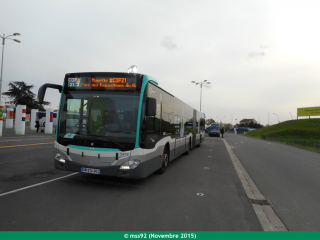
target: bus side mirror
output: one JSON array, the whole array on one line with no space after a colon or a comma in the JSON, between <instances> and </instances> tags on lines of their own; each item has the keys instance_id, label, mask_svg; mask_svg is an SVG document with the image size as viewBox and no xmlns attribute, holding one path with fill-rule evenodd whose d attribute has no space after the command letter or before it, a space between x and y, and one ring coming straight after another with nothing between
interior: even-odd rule
<instances>
[{"instance_id":1,"label":"bus side mirror","mask_svg":"<svg viewBox=\"0 0 320 240\"><path fill-rule=\"evenodd\" d=\"M47 84L44 84L40 87L38 91L38 95L37 100L39 104L43 104L43 102L45 94L47 88L50 87L48 88L58 89L61 94L62 90L62 86L61 85L53 84L45 83Z\"/></svg>"},{"instance_id":2,"label":"bus side mirror","mask_svg":"<svg viewBox=\"0 0 320 240\"><path fill-rule=\"evenodd\" d=\"M146 100L146 116L155 116L156 114L156 99L154 98L147 97Z\"/></svg>"}]
</instances>

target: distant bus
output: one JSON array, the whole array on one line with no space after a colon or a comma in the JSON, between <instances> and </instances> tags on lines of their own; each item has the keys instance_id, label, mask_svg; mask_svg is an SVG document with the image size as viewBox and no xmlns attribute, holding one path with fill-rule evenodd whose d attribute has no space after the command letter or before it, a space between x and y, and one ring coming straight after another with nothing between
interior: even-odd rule
<instances>
[{"instance_id":1,"label":"distant bus","mask_svg":"<svg viewBox=\"0 0 320 240\"><path fill-rule=\"evenodd\" d=\"M220 124L218 123L212 123L209 128L208 133L209 136L211 137L216 136L220 137Z\"/></svg>"},{"instance_id":2,"label":"distant bus","mask_svg":"<svg viewBox=\"0 0 320 240\"><path fill-rule=\"evenodd\" d=\"M46 117L46 112L38 112L39 122L40 126L43 127L41 126L45 127ZM57 122L57 112L53 112L53 126L56 126Z\"/></svg>"},{"instance_id":3,"label":"distant bus","mask_svg":"<svg viewBox=\"0 0 320 240\"><path fill-rule=\"evenodd\" d=\"M249 128L243 127L238 127L236 131L237 131L237 134L245 133L249 131Z\"/></svg>"}]
</instances>

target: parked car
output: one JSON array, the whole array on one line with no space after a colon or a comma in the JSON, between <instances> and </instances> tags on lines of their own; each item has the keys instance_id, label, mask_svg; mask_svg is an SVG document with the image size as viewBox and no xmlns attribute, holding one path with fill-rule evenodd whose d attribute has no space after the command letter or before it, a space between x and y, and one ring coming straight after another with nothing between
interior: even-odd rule
<instances>
[{"instance_id":1,"label":"parked car","mask_svg":"<svg viewBox=\"0 0 320 240\"><path fill-rule=\"evenodd\" d=\"M208 127L205 129L205 133L208 133L211 128L212 127Z\"/></svg>"}]
</instances>

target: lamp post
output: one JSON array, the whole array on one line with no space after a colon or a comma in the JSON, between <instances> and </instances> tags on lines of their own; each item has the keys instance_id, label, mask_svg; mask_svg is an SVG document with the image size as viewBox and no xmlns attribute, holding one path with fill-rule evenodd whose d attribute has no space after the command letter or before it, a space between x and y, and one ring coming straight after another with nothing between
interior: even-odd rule
<instances>
[{"instance_id":1,"label":"lamp post","mask_svg":"<svg viewBox=\"0 0 320 240\"><path fill-rule=\"evenodd\" d=\"M292 119L293 121L293 118L291 112L288 112L291 114Z\"/></svg>"},{"instance_id":2,"label":"lamp post","mask_svg":"<svg viewBox=\"0 0 320 240\"><path fill-rule=\"evenodd\" d=\"M195 83L196 85L200 84L201 91L200 96L200 113L201 111L201 107L202 93L202 84L211 84L211 82L207 82L207 80L202 81L204 82L199 82L191 81L191 83Z\"/></svg>"},{"instance_id":3,"label":"lamp post","mask_svg":"<svg viewBox=\"0 0 320 240\"><path fill-rule=\"evenodd\" d=\"M274 113L272 113L278 117L278 123L280 123L279 118L277 114Z\"/></svg>"},{"instance_id":4,"label":"lamp post","mask_svg":"<svg viewBox=\"0 0 320 240\"><path fill-rule=\"evenodd\" d=\"M221 123L222 123L221 119L217 116L215 117L218 118L220 122Z\"/></svg>"},{"instance_id":5,"label":"lamp post","mask_svg":"<svg viewBox=\"0 0 320 240\"><path fill-rule=\"evenodd\" d=\"M1 69L0 85L0 96L2 96L2 83L3 67L3 62L4 50L5 40L8 39L12 40L16 42L20 43L20 41L16 39L8 38L12 36L18 36L22 34L19 33L15 33L13 34L6 37L5 38L5 34L4 33L2 37L0 34L0 36L2 39L2 46L3 44L2 53Z\"/></svg>"}]
</instances>

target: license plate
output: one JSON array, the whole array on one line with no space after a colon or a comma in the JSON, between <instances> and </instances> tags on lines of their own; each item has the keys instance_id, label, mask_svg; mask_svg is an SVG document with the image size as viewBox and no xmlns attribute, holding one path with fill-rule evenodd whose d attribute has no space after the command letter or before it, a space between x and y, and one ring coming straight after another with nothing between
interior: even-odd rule
<instances>
[{"instance_id":1,"label":"license plate","mask_svg":"<svg viewBox=\"0 0 320 240\"><path fill-rule=\"evenodd\" d=\"M81 167L81 172L85 173L96 174L100 174L100 169L96 169L88 168Z\"/></svg>"}]
</instances>

